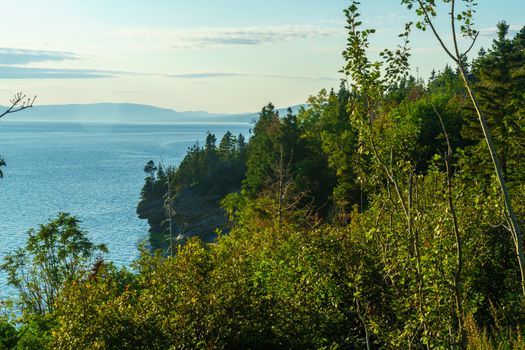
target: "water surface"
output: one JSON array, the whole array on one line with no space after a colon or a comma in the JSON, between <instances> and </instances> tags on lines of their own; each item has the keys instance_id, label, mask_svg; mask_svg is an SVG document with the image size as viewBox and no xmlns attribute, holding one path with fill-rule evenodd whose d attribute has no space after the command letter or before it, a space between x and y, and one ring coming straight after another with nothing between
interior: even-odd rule
<instances>
[{"instance_id":1,"label":"water surface","mask_svg":"<svg viewBox=\"0 0 525 350\"><path fill-rule=\"evenodd\" d=\"M227 130L236 135L242 132L247 138L250 124L155 124L52 123L9 122L4 120L0 125L0 154L8 165L3 169L4 177L0 182L0 261L8 253L24 245L27 230L53 218L61 211L77 216L93 242L107 244L110 253L105 257L121 266L130 264L138 255L137 246L148 237L146 222L137 218L135 211L145 176L143 169L148 160L163 160L165 164L179 164L189 147L196 142L203 144L207 131L215 133L218 141ZM0 300L7 295L13 295L13 290L6 285L6 275L0 272Z\"/></svg>"}]
</instances>

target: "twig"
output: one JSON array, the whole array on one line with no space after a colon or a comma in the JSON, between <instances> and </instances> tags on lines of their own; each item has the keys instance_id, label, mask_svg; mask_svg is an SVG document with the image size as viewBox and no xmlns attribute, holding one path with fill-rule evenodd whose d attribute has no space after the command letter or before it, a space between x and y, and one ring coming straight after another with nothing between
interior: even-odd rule
<instances>
[{"instance_id":1,"label":"twig","mask_svg":"<svg viewBox=\"0 0 525 350\"><path fill-rule=\"evenodd\" d=\"M20 93L16 93L14 97L10 100L11 106L3 112L0 114L0 118L8 114L18 112L28 108L32 108L37 96L35 96L31 99L32 98L28 98L26 101L26 96L19 92Z\"/></svg>"}]
</instances>

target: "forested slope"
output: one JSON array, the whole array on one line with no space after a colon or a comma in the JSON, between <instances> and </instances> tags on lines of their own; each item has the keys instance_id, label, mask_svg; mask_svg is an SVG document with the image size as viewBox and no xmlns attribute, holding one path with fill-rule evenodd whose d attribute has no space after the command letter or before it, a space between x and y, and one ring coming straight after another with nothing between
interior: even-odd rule
<instances>
[{"instance_id":1,"label":"forested slope","mask_svg":"<svg viewBox=\"0 0 525 350\"><path fill-rule=\"evenodd\" d=\"M491 46L460 66L466 70L467 86L460 71L448 65L433 73L428 82L406 75L404 50L386 53L384 67L366 58L367 38L373 32L361 29L356 1L346 11L349 35L344 79L337 90L323 90L308 99L308 107L281 116L270 103L262 109L248 143L241 137L225 136L217 147L214 135L209 134L204 147L193 147L178 168L165 168L149 162L140 206L155 200L162 216L158 230L167 231L161 221L177 218L177 201L184 201L187 190L215 200L225 213L225 233L209 244L196 237L170 242L169 249L153 253L145 249L132 270L118 268L102 259L91 261L93 253L75 261L75 274L62 274L43 265L37 254L29 274L41 273L30 287L46 296L48 275L60 282L45 310L36 308L30 293L21 304L23 315L19 329L6 321L0 329L0 339L6 347L28 344L61 349L180 349L187 348L230 349L313 348L460 349L520 349L524 347L525 305L516 242L491 159L467 87L471 86L486 117L520 226L525 216L524 150L525 140L525 27L511 38L506 23L498 24L499 33ZM15 255L4 266L22 291L28 289ZM41 232L52 233L77 223L68 221L41 227ZM92 253L98 247L85 247ZM74 244L65 256L75 251ZM400 38L408 37L409 29Z\"/></svg>"}]
</instances>

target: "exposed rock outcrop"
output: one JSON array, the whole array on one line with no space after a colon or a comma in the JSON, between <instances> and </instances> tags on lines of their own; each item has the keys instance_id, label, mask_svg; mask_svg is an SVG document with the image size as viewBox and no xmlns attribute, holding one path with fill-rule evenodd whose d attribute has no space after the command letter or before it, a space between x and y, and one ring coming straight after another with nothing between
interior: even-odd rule
<instances>
[{"instance_id":1,"label":"exposed rock outcrop","mask_svg":"<svg viewBox=\"0 0 525 350\"><path fill-rule=\"evenodd\" d=\"M173 202L172 233L175 239L180 242L194 236L199 236L204 242L211 242L217 237L216 230L227 231L227 219L224 211L220 208L219 203L223 197L207 193L203 193L190 189L183 189L177 193ZM167 210L161 197L143 200L138 204L137 211L139 218L148 220L151 236L150 241L153 249L168 247L170 239L169 234L170 230Z\"/></svg>"}]
</instances>

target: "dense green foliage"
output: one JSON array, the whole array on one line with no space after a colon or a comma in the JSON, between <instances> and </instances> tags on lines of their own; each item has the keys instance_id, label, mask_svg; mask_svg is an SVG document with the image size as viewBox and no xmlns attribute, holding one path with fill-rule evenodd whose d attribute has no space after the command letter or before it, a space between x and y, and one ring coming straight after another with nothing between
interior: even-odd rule
<instances>
[{"instance_id":1,"label":"dense green foliage","mask_svg":"<svg viewBox=\"0 0 525 350\"><path fill-rule=\"evenodd\" d=\"M18 292L18 304L23 322L20 328L15 328L4 319L0 320L0 348L34 349L47 348L51 338L51 329L56 325L55 318L56 301L64 285L72 282L83 276L85 272L101 263L100 254L107 252L105 245L95 245L88 240L85 233L79 226L79 221L75 218L66 213L59 213L58 217L41 226L38 230L29 229L26 246L5 257L5 262L0 266L8 275L8 283L16 288Z\"/></svg>"},{"instance_id":2,"label":"dense green foliage","mask_svg":"<svg viewBox=\"0 0 525 350\"><path fill-rule=\"evenodd\" d=\"M188 148L186 155L177 168L171 167L166 168L162 163L156 164L152 160L147 163L144 170L147 175L137 208L137 213L140 218L147 219L150 226L150 244L155 249L165 249L173 252L175 241L178 239L185 240L187 235L197 235L208 241L213 241L216 237L216 228L227 230L227 222L223 211L218 204L228 193L240 191L241 183L245 176L247 151L247 144L242 134L237 137L227 131L217 147L215 134L208 133L204 147L198 145Z\"/></svg>"},{"instance_id":3,"label":"dense green foliage","mask_svg":"<svg viewBox=\"0 0 525 350\"><path fill-rule=\"evenodd\" d=\"M32 315L43 315L53 311L56 298L63 284L76 278L78 273L90 267L97 253L103 253L107 251L105 245L95 245L88 240L85 233L79 227L79 221L75 218L66 213L60 213L57 218L44 225L41 225L38 231L32 229L28 231L27 245L14 253L6 256L5 261L0 268L8 273L8 282L18 290L21 307L23 312Z\"/></svg>"},{"instance_id":4,"label":"dense green foliage","mask_svg":"<svg viewBox=\"0 0 525 350\"><path fill-rule=\"evenodd\" d=\"M192 189L203 193L210 192L224 195L238 188L244 177L247 146L243 134L236 137L228 131L221 139L219 146L216 145L216 138L214 134L208 133L204 147L201 147L197 144L187 150L187 154L176 169L170 167L166 169L163 164L156 165L152 160L145 165L144 171L147 175L141 195L142 199L146 199L165 195L167 191L167 177L170 176L171 188L174 193L186 189Z\"/></svg>"},{"instance_id":5,"label":"dense green foliage","mask_svg":"<svg viewBox=\"0 0 525 350\"><path fill-rule=\"evenodd\" d=\"M525 28L512 39L507 38L509 26L503 22L498 24L498 36L490 50L481 52L478 58L474 60L472 69L477 79L476 84L479 100L488 117L489 123L502 165L504 175L510 183L523 183L525 174L524 163L519 161L525 156L525 135L523 109L525 74L523 53L525 48ZM471 158L479 162L488 163L483 143L479 143L470 150ZM464 136L475 141L481 138L479 127L476 127L475 120L469 120L471 127L465 129ZM489 167L479 167L481 173Z\"/></svg>"},{"instance_id":6,"label":"dense green foliage","mask_svg":"<svg viewBox=\"0 0 525 350\"><path fill-rule=\"evenodd\" d=\"M246 145L243 136L235 137L228 131L222 138L218 147L216 145L216 138L214 134L208 133L204 147L200 147L196 145L189 149L187 154L178 167L174 177L174 189L177 191L183 188L194 188L202 192L210 192L222 194L226 194L238 188L239 185L244 176L245 168L244 164L246 155Z\"/></svg>"},{"instance_id":7,"label":"dense green foliage","mask_svg":"<svg viewBox=\"0 0 525 350\"><path fill-rule=\"evenodd\" d=\"M0 347L76 349L261 349L284 348L308 349L367 348L404 349L525 349L525 306L514 242L508 231L508 220L486 147L459 72L448 66L425 82L406 75L407 47L381 53L384 61L372 62L365 53L372 30L361 30L356 1L346 11L349 33L344 80L338 90L322 91L310 98L308 107L281 117L272 104L263 107L249 142L227 133L217 147L215 136L209 133L204 147L192 146L176 170L149 162L141 200L164 199L187 189L219 196L231 231L208 245L194 237L169 256L144 250L131 271L100 260L93 265L63 262L61 254L75 258L83 248L96 249L82 238L75 219L64 214L29 237L29 247L9 257L4 266L10 273L10 282L20 289L24 311L19 328L0 318ZM499 23L499 35L490 49L482 50L470 64L468 74L488 119L510 188L518 219L525 218L524 118L525 104L525 28L509 39L507 24ZM64 250L55 244L70 231L83 243ZM52 287L53 297L39 307L39 297L26 291L41 291L43 282ZM400 36L407 43L410 26ZM22 265L26 256L40 257Z\"/></svg>"}]
</instances>

